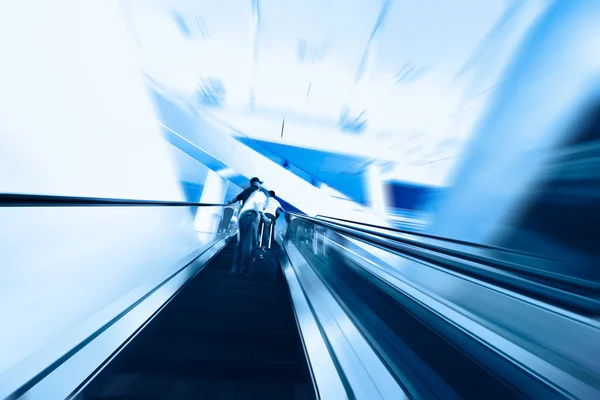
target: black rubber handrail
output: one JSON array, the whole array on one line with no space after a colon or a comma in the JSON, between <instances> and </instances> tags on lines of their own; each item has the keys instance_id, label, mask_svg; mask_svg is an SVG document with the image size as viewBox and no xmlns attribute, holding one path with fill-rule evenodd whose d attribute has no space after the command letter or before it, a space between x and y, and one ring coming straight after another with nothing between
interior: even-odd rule
<instances>
[{"instance_id":1,"label":"black rubber handrail","mask_svg":"<svg viewBox=\"0 0 600 400\"><path fill-rule=\"evenodd\" d=\"M537 276L542 272L544 273L543 278L562 283L567 283L572 285L581 286L594 290L600 290L600 286L580 279L532 268L515 263L502 260L487 256L474 254L459 250L444 247L443 244L437 245L429 243L416 242L409 239L394 236L386 233L376 232L366 229L348 226L335 220L388 230L394 232L399 232L415 236L421 236L408 231L403 231L392 228L388 228L375 225L336 218L328 217L333 219L334 221L309 217L306 215L291 213L288 214L311 221L312 222L321 224L322 222L347 229L354 229L359 232L367 233L373 235L433 251L465 259L465 260L484 263L495 267L526 275ZM541 259L547 261L556 262L558 261L538 255L505 248L475 244L473 243L465 242L459 244L478 248L482 248L515 255ZM441 241L445 241L452 242L452 239L445 240L431 235L425 235Z\"/></svg>"},{"instance_id":2,"label":"black rubber handrail","mask_svg":"<svg viewBox=\"0 0 600 400\"><path fill-rule=\"evenodd\" d=\"M407 255L467 275L516 292L578 312L595 315L600 314L600 299L598 299L598 285L592 283L548 273L547 271L538 271L524 265L504 262L500 260L473 255L417 242L413 242L384 233L373 232L366 229L351 227L338 223L318 219L294 213L289 214L343 234L352 236L360 240L391 251ZM478 269L468 265L469 261L478 263L485 268ZM446 259L447 256L455 257L459 260ZM488 270L489 266L496 270ZM582 291L588 294L582 296ZM565 292L564 287L568 288Z\"/></svg>"},{"instance_id":3,"label":"black rubber handrail","mask_svg":"<svg viewBox=\"0 0 600 400\"><path fill-rule=\"evenodd\" d=\"M174 201L148 200L124 199L83 197L52 195L22 194L0 193L0 207L95 207L118 206L148 206L193 207L226 206L229 204L218 204Z\"/></svg>"},{"instance_id":4,"label":"black rubber handrail","mask_svg":"<svg viewBox=\"0 0 600 400\"><path fill-rule=\"evenodd\" d=\"M319 215L314 218L301 214L286 212L293 216L306 219L315 222L321 221L345 227L354 229L376 235L381 235L387 238L393 238L399 240L403 239L381 233L372 231L365 229L350 227L343 223L349 223L383 230L393 232L445 242L476 248L530 257L546 260L547 261L556 262L556 260L537 254L496 246L477 243L433 235L395 228L382 226L339 218Z\"/></svg>"},{"instance_id":5,"label":"black rubber handrail","mask_svg":"<svg viewBox=\"0 0 600 400\"><path fill-rule=\"evenodd\" d=\"M332 217L321 215L317 215L316 218L323 218L370 227L405 234L451 243L472 247L501 252L537 258L555 262L557 260L541 255L518 250L505 248L497 246L471 242L462 240L428 234L420 232L416 232L402 229L382 226L361 222Z\"/></svg>"}]
</instances>

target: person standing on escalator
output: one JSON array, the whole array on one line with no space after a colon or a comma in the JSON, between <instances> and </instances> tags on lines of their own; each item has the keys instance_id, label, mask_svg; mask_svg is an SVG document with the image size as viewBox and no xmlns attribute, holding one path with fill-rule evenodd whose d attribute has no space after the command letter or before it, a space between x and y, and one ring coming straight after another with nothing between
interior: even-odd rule
<instances>
[{"instance_id":1,"label":"person standing on escalator","mask_svg":"<svg viewBox=\"0 0 600 400\"><path fill-rule=\"evenodd\" d=\"M280 214L283 209L280 203L276 198L276 194L274 190L270 190L266 208L265 210L265 214L272 224L276 224L275 223Z\"/></svg>"},{"instance_id":2,"label":"person standing on escalator","mask_svg":"<svg viewBox=\"0 0 600 400\"><path fill-rule=\"evenodd\" d=\"M267 193L269 194L265 211L265 215L267 218L263 232L263 243L272 243L274 239L273 237L275 234L275 226L276 222L280 215L283 209L280 203L276 198L275 191L271 190Z\"/></svg>"},{"instance_id":3,"label":"person standing on escalator","mask_svg":"<svg viewBox=\"0 0 600 400\"><path fill-rule=\"evenodd\" d=\"M234 263L231 272L245 274L248 270L248 258L250 253L257 243L258 227L261 219L266 221L267 219L264 213L267 203L267 198L261 185L264 183L257 178L252 178L250 182L251 186L243 191L231 201L227 204L232 204L239 201L243 203L238 219L239 229L239 240L235 255Z\"/></svg>"},{"instance_id":4,"label":"person standing on escalator","mask_svg":"<svg viewBox=\"0 0 600 400\"><path fill-rule=\"evenodd\" d=\"M254 191L259 190L263 191L266 195L266 192L264 188L262 188L263 181L262 181L257 177L253 177L250 181L250 186L246 188L233 199L226 204L229 205L239 202L241 202L243 206L244 204L253 193Z\"/></svg>"}]
</instances>

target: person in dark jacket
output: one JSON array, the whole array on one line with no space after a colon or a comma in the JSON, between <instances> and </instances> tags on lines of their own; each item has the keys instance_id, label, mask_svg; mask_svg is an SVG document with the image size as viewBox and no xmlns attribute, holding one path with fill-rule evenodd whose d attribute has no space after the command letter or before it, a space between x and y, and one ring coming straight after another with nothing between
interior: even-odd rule
<instances>
[{"instance_id":1,"label":"person in dark jacket","mask_svg":"<svg viewBox=\"0 0 600 400\"><path fill-rule=\"evenodd\" d=\"M265 191L262 187L263 182L257 177L253 177L250 181L250 186L246 188L233 199L226 204L230 205L239 202L243 205L248 199L252 193L256 190L260 190Z\"/></svg>"},{"instance_id":2,"label":"person in dark jacket","mask_svg":"<svg viewBox=\"0 0 600 400\"><path fill-rule=\"evenodd\" d=\"M248 270L248 257L253 248L256 246L259 222L261 219L267 220L264 211L267 201L267 197L264 190L261 186L263 182L258 178L255 177L250 180L250 187L245 189L227 204L232 204L238 202L242 202L242 208L238 219L239 233L239 239L234 261L231 272L245 274Z\"/></svg>"}]
</instances>

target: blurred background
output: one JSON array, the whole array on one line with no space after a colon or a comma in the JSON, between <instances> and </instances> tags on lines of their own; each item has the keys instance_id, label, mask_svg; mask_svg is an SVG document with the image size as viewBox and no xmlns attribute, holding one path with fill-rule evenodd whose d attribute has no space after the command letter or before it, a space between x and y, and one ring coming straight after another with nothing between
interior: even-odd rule
<instances>
[{"instance_id":1,"label":"blurred background","mask_svg":"<svg viewBox=\"0 0 600 400\"><path fill-rule=\"evenodd\" d=\"M204 178L197 170L215 167L177 142L182 136L204 149L203 140L194 133L196 121L185 122L177 113L182 109L219 127L209 140L219 143L219 135L232 137L257 158L271 161L255 172L294 206L298 197L315 197L294 188L294 183L269 180L270 171L284 169L327 195L369 208L393 226L432 232L444 236L511 247L591 266L599 262L595 239L598 235L598 165L595 156L598 143L598 57L593 50L597 32L584 20L575 23L581 11L554 10L552 1L356 1L231 1L226 6L211 1L121 1L120 5L129 32L135 41L135 53L171 149L187 200L197 201ZM243 165L231 172L244 175ZM225 155L216 161L230 165Z\"/></svg>"},{"instance_id":2,"label":"blurred background","mask_svg":"<svg viewBox=\"0 0 600 400\"><path fill-rule=\"evenodd\" d=\"M506 0L285 0L181 0L41 1L25 0L0 4L0 193L210 203L220 204L236 196L257 175L276 193L285 209L312 216L329 217L518 250L549 259L548 272L600 284L600 30L598 1ZM49 341L82 326L95 326L117 309L170 274L176 264L213 239L223 208L100 209L12 208L0 208L0 317L14 326L0 331L0 383L19 371L12 367L31 356L56 351ZM94 267L81 269L79 265L95 255ZM33 276L46 276L57 284L29 280ZM42 305L33 298L55 299ZM73 294L67 299L59 295L67 290ZM137 277L146 270L143 286ZM22 293L36 294L24 300Z\"/></svg>"}]
</instances>

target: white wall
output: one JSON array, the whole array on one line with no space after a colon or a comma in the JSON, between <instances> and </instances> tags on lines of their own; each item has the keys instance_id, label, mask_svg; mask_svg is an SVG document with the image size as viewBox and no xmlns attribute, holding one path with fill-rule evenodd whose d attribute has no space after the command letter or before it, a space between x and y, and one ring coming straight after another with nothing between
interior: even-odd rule
<instances>
[{"instance_id":1,"label":"white wall","mask_svg":"<svg viewBox=\"0 0 600 400\"><path fill-rule=\"evenodd\" d=\"M183 200L170 158L155 122L153 108L130 50L129 38L116 0L92 1L67 1L24 0L0 4L0 192L144 199ZM201 244L196 235L188 209L107 207L103 208L0 208L0 394L2 398L127 307L192 257Z\"/></svg>"}]
</instances>

